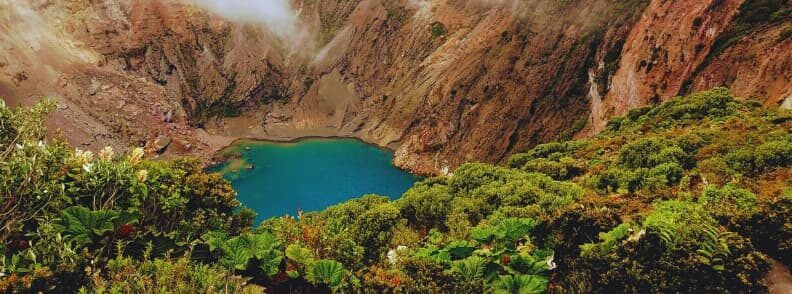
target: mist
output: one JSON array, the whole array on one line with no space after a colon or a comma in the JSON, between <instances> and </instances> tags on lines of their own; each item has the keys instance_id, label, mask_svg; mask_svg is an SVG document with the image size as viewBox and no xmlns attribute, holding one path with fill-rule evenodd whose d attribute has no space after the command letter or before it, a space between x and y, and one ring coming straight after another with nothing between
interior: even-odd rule
<instances>
[{"instance_id":1,"label":"mist","mask_svg":"<svg viewBox=\"0 0 792 294\"><path fill-rule=\"evenodd\" d=\"M44 16L32 7L31 1L0 0L0 62L6 66L5 70L20 70L44 66L67 65L76 62L91 63L99 59L91 50L84 50L81 45L64 32L61 27L51 20L50 16Z\"/></svg>"},{"instance_id":2,"label":"mist","mask_svg":"<svg viewBox=\"0 0 792 294\"><path fill-rule=\"evenodd\" d=\"M302 34L299 24L299 20L295 12L292 8L288 0L188 0L196 5L205 9L213 12L229 20L233 21L258 24L262 24L269 30L278 36L285 39L294 37Z\"/></svg>"}]
</instances>

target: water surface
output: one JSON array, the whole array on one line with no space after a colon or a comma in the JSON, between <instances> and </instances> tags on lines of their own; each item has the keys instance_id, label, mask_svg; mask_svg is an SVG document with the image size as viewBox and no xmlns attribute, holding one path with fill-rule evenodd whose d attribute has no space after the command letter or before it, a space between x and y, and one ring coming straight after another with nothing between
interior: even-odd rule
<instances>
[{"instance_id":1,"label":"water surface","mask_svg":"<svg viewBox=\"0 0 792 294\"><path fill-rule=\"evenodd\" d=\"M238 194L238 199L245 205L258 213L257 221L287 214L296 215L298 210L309 211L320 210L346 200L368 194L377 194L394 198L398 197L416 182L419 178L392 165L392 154L388 151L355 139L307 139L292 143L286 143L251 141L239 141L222 152L239 153L240 157L209 169L210 171L219 172L231 181Z\"/></svg>"}]
</instances>

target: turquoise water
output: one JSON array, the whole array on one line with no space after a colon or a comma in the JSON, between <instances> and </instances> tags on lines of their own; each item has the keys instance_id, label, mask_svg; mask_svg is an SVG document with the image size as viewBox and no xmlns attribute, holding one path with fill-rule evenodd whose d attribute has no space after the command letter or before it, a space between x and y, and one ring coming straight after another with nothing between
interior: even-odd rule
<instances>
[{"instance_id":1,"label":"turquoise water","mask_svg":"<svg viewBox=\"0 0 792 294\"><path fill-rule=\"evenodd\" d=\"M346 200L368 194L375 194L397 198L415 183L419 178L392 165L392 156L390 152L354 139L307 139L292 143L282 143L247 141L238 142L223 152L238 152L241 157L211 168L211 172L219 172L232 182L243 205L252 209L258 214L257 222L275 216L296 215L298 210L309 211L320 210Z\"/></svg>"}]
</instances>

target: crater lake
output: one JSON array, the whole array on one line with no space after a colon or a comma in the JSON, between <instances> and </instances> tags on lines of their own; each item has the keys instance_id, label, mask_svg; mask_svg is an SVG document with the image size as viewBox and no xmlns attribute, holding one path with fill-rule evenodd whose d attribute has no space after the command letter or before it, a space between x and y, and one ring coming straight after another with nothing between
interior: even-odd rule
<instances>
[{"instance_id":1,"label":"crater lake","mask_svg":"<svg viewBox=\"0 0 792 294\"><path fill-rule=\"evenodd\" d=\"M296 215L301 208L304 212L320 210L347 200L369 194L374 194L398 198L420 178L396 167L392 163L393 154L389 151L354 139L324 138L312 138L289 142L279 142L240 140L220 152L231 159L209 169L210 172L218 172L231 182L238 194L237 197L245 207L251 208L258 214L256 223L269 218L288 214Z\"/></svg>"}]
</instances>

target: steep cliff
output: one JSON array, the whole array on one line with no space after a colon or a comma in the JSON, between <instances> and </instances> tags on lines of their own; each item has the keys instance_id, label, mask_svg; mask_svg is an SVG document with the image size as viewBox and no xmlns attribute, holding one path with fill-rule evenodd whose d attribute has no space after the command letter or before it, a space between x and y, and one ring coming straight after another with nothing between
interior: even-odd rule
<instances>
[{"instance_id":1,"label":"steep cliff","mask_svg":"<svg viewBox=\"0 0 792 294\"><path fill-rule=\"evenodd\" d=\"M155 0L46 1L23 8L47 17L57 39L92 57L67 62L48 71L57 81L42 87L30 79L19 81L18 72L30 71L31 65L12 65L0 58L0 93L24 101L23 88L57 96L103 128L108 140L89 142L89 146L111 143L141 145L170 154L190 153L207 154L236 137L283 139L309 135L354 136L396 150L396 164L418 172L431 173L469 161L500 161L510 154L541 142L599 131L611 115L691 91L724 85L740 97L758 99L769 105L791 104L792 84L790 3L778 0L645 1L577 0L488 1L354 0L320 1L292 0L299 29L286 34L269 26L201 9L190 1ZM5 38L12 38L20 32L10 21L21 13L4 9ZM7 45L15 50L42 52L48 49L29 50L18 44ZM63 120L77 126L77 115L67 115ZM2 58L13 60L16 53L8 50ZM5 8L21 6L7 1L0 3Z\"/></svg>"},{"instance_id":2,"label":"steep cliff","mask_svg":"<svg viewBox=\"0 0 792 294\"><path fill-rule=\"evenodd\" d=\"M622 52L617 71L612 78L605 100L595 112L590 129L597 131L603 128L609 116L622 114L634 107L665 101L674 96L719 86L728 86L733 94L745 98L757 99L768 105L779 105L792 91L790 84L792 77L792 40L788 39L792 24L790 2L782 0L708 0L704 1L652 1L644 11L642 17L631 30Z\"/></svg>"}]
</instances>

